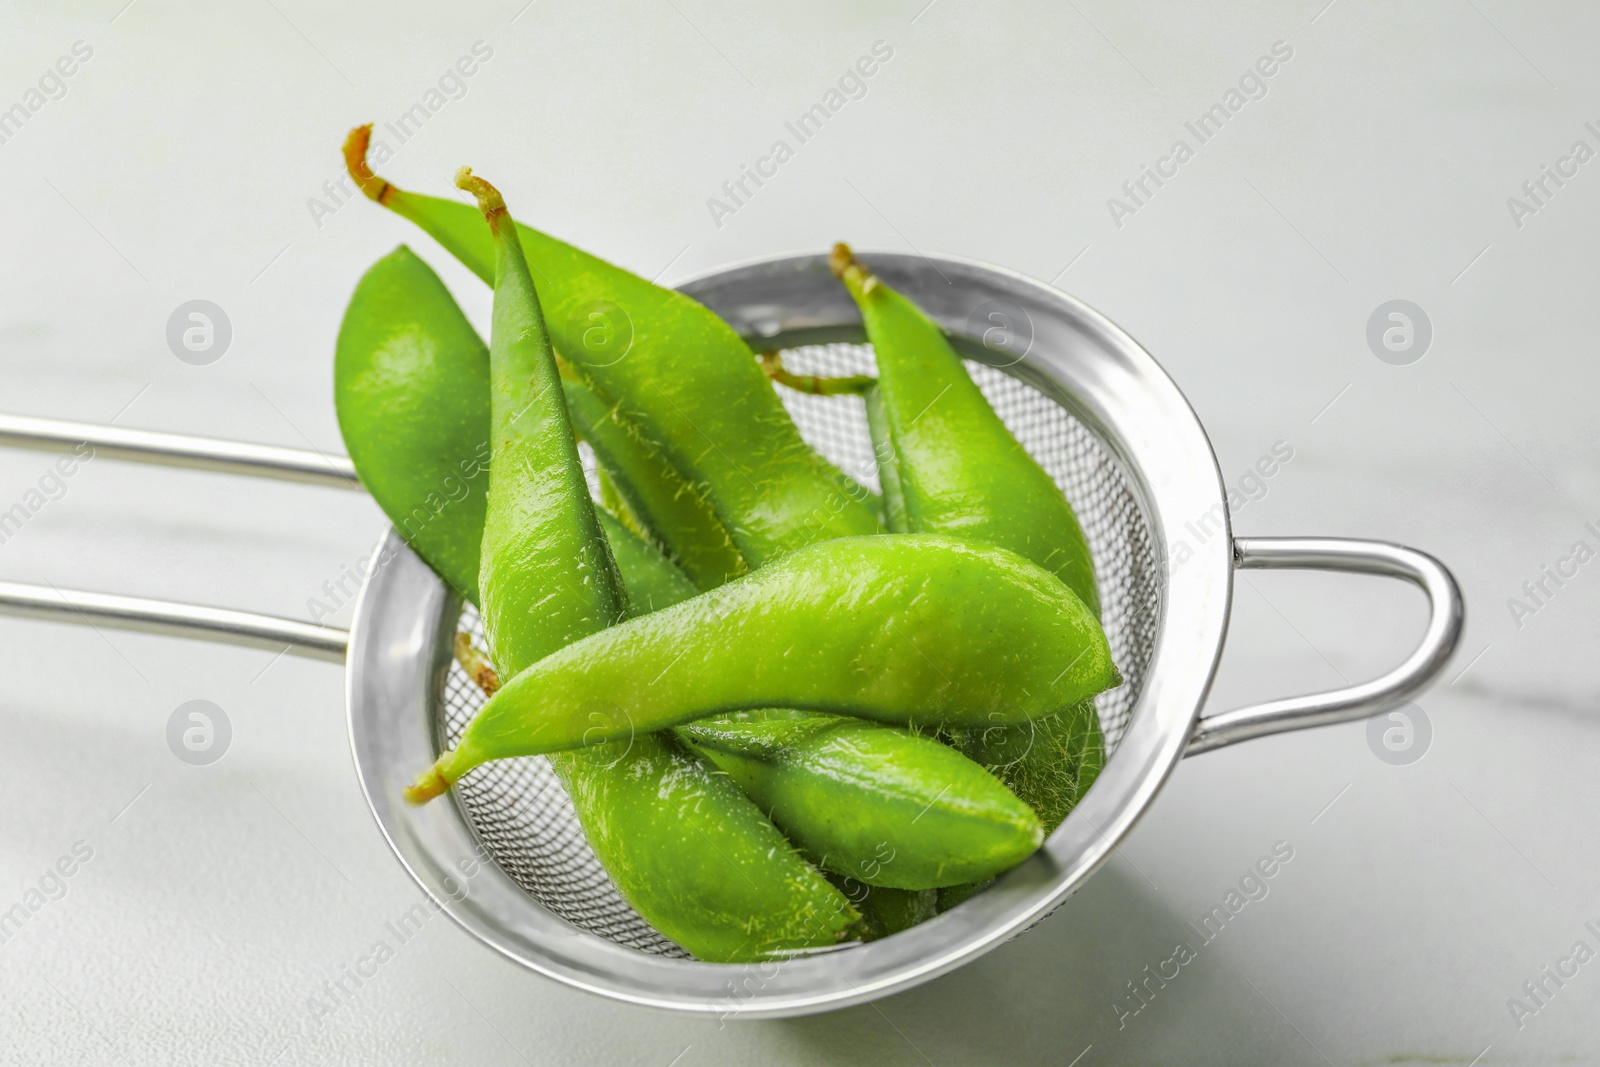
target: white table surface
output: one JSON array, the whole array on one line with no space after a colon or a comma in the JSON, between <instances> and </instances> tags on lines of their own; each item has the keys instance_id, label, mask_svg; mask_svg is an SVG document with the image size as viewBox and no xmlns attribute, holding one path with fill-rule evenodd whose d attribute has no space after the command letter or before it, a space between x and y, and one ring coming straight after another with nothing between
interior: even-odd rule
<instances>
[{"instance_id":1,"label":"white table surface","mask_svg":"<svg viewBox=\"0 0 1600 1067\"><path fill-rule=\"evenodd\" d=\"M1431 749L1409 767L1378 760L1360 723L1250 743L1185 762L1116 859L1038 930L914 992L820 1018L725 1025L611 1005L517 969L437 919L328 1019L306 1005L420 896L375 831L350 768L338 668L182 641L0 620L0 911L20 900L76 844L93 854L0 950L0 1060L9 1063L531 1063L728 1064L1567 1063L1599 1060L1600 962L1589 962L1519 1028L1507 1001L1600 924L1597 562L1519 621L1506 602L1600 523L1595 405L1600 385L1600 162L1588 162L1519 227L1506 202L1600 123L1593 5L1476 0L1026 4L1005 8L952 0L792 7L714 2L354 4L78 0L7 5L0 17L0 108L11 105L80 40L93 54L0 150L0 410L339 450L328 372L340 311L361 269L400 240L414 243L483 323L488 292L399 220L361 201L312 217L348 125L398 117L478 40L493 54L384 169L399 183L441 191L462 162L499 183L521 215L637 271L669 282L730 261L849 239L862 248L954 252L1051 280L1113 317L1157 355L1202 416L1230 482L1281 440L1295 456L1234 519L1236 533L1377 536L1425 547L1455 568L1470 602L1462 653L1422 705L1434 726ZM378 536L381 514L360 495L104 462L88 463L0 549L0 577L233 606L294 617ZM1257 573L1237 585L1235 621L1210 710L1376 674L1401 658L1424 618L1414 590L1368 579ZM1112 1003L1279 840L1295 857L1180 977L1121 1027ZM736 213L715 221L706 203L879 40L894 56ZM1280 40L1294 56L1120 228L1106 204ZM164 740L172 709L199 697L224 707L234 731L228 755L206 768L177 761ZM163 339L170 311L197 296L226 309L235 339L219 363L180 363ZM1420 362L1389 366L1367 348L1367 316L1396 297L1424 307L1435 337ZM50 458L0 450L0 511L36 486Z\"/></svg>"}]
</instances>

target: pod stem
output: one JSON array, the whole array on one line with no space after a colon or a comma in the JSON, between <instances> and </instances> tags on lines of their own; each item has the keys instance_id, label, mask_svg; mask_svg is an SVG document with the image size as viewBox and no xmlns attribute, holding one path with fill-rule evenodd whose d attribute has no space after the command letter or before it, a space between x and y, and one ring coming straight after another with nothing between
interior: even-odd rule
<instances>
[{"instance_id":1,"label":"pod stem","mask_svg":"<svg viewBox=\"0 0 1600 1067\"><path fill-rule=\"evenodd\" d=\"M776 352L760 353L759 359L768 378L793 390L814 395L860 395L875 385L878 380L874 377L862 375L833 377L794 374L784 366L781 355Z\"/></svg>"},{"instance_id":2,"label":"pod stem","mask_svg":"<svg viewBox=\"0 0 1600 1067\"><path fill-rule=\"evenodd\" d=\"M449 790L462 772L455 766L460 753L453 749L441 755L434 765L417 777L414 783L403 792L404 800L413 805L425 804ZM487 696L493 696L500 687L500 678L484 652L473 645L470 635L464 632L457 632L454 644L455 658L470 678Z\"/></svg>"},{"instance_id":3,"label":"pod stem","mask_svg":"<svg viewBox=\"0 0 1600 1067\"><path fill-rule=\"evenodd\" d=\"M402 791L404 800L411 805L419 806L427 803L448 791L453 784L453 779L447 776L445 769L453 753L446 753L431 767L420 775L411 786Z\"/></svg>"},{"instance_id":4,"label":"pod stem","mask_svg":"<svg viewBox=\"0 0 1600 1067\"><path fill-rule=\"evenodd\" d=\"M857 259L848 244L839 241L833 248L828 259L830 270L856 294L863 295L872 292L878 285L878 279L869 269Z\"/></svg>"},{"instance_id":5,"label":"pod stem","mask_svg":"<svg viewBox=\"0 0 1600 1067\"><path fill-rule=\"evenodd\" d=\"M490 182L472 173L471 167L461 166L455 174L455 185L477 198L479 209L497 237L511 236L515 238L514 230L507 228L510 218L502 195Z\"/></svg>"},{"instance_id":6,"label":"pod stem","mask_svg":"<svg viewBox=\"0 0 1600 1067\"><path fill-rule=\"evenodd\" d=\"M474 645L470 635L459 631L455 638L454 649L455 658L469 677L488 696L493 696L501 686L498 674L485 653Z\"/></svg>"},{"instance_id":7,"label":"pod stem","mask_svg":"<svg viewBox=\"0 0 1600 1067\"><path fill-rule=\"evenodd\" d=\"M367 161L373 124L368 123L351 129L344 142L342 150L347 171L365 196L384 205L394 190L387 181L375 175Z\"/></svg>"}]
</instances>

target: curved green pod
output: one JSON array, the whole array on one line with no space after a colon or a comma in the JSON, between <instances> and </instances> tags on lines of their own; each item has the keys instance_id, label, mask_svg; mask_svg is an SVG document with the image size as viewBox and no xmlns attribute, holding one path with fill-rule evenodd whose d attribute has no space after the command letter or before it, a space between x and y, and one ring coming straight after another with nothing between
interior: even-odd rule
<instances>
[{"instance_id":1,"label":"curved green pod","mask_svg":"<svg viewBox=\"0 0 1600 1067\"><path fill-rule=\"evenodd\" d=\"M661 287L531 228L518 226L519 237L538 282L553 342L581 378L618 404L624 417L667 454L689 484L704 494L751 569L787 552L826 538L874 533L882 530L876 512L859 488L803 441L744 340L715 314L688 296ZM406 192L373 175L364 160L371 127L354 129L345 145L346 165L365 195L420 226L482 279L493 278L493 249L473 209L457 202Z\"/></svg>"},{"instance_id":2,"label":"curved green pod","mask_svg":"<svg viewBox=\"0 0 1600 1067\"><path fill-rule=\"evenodd\" d=\"M480 564L480 614L491 655L502 670L512 674L568 643L612 625L628 613L627 599L588 492L555 361L534 284L506 208L495 189L463 168L457 182L478 196L498 253L489 364L490 465Z\"/></svg>"},{"instance_id":3,"label":"curved green pod","mask_svg":"<svg viewBox=\"0 0 1600 1067\"><path fill-rule=\"evenodd\" d=\"M703 720L677 727L677 735L697 754L729 775L817 866L871 885L922 891L989 878L1012 867L1036 851L1045 836L1037 815L992 775L949 746L884 724L849 718L779 714L742 721Z\"/></svg>"},{"instance_id":4,"label":"curved green pod","mask_svg":"<svg viewBox=\"0 0 1600 1067\"><path fill-rule=\"evenodd\" d=\"M892 531L944 531L1006 547L1052 571L1098 613L1098 593L1090 554L1079 523L1059 487L1018 442L988 404L944 334L914 304L882 283L841 244L829 261L860 308L879 370L878 384L866 391L867 414ZM1048 833L1054 830L1091 784L1104 758L1104 739L1091 701L1021 724L994 723L982 729L948 732L950 743L997 775L1038 813Z\"/></svg>"},{"instance_id":5,"label":"curved green pod","mask_svg":"<svg viewBox=\"0 0 1600 1067\"><path fill-rule=\"evenodd\" d=\"M839 892L797 854L779 832L736 788L664 737L638 736L551 757L551 765L568 790L588 841L626 900L653 926L703 960L746 961L839 942L854 927L858 915ZM614 622L630 607L588 493L532 278L499 193L463 168L457 182L478 196L498 253L490 357L491 465L482 550L481 611L492 656L512 672Z\"/></svg>"},{"instance_id":6,"label":"curved green pod","mask_svg":"<svg viewBox=\"0 0 1600 1067\"><path fill-rule=\"evenodd\" d=\"M989 404L941 330L911 302L882 283L840 243L829 262L859 306L878 369L878 417L887 431L895 462L886 469L880 461L880 476L895 481L903 501L904 530L920 532L943 532L1008 548L1052 571L1098 614L1098 596L1092 558L1074 513L1054 480L1020 445Z\"/></svg>"},{"instance_id":7,"label":"curved green pod","mask_svg":"<svg viewBox=\"0 0 1600 1067\"><path fill-rule=\"evenodd\" d=\"M896 723L970 727L1027 720L1081 700L1120 682L1103 633L1088 607L1050 573L1004 549L932 535L888 535L837 539L798 550L721 588L575 641L513 677L469 725L457 748L444 754L407 794L417 803L439 794L466 771L487 760L563 750L656 730L726 711L789 706Z\"/></svg>"},{"instance_id":8,"label":"curved green pod","mask_svg":"<svg viewBox=\"0 0 1600 1067\"><path fill-rule=\"evenodd\" d=\"M334 402L346 447L362 483L412 548L466 599L476 603L489 464L489 353L435 272L403 244L374 264L359 281L340 326L334 364Z\"/></svg>"}]
</instances>

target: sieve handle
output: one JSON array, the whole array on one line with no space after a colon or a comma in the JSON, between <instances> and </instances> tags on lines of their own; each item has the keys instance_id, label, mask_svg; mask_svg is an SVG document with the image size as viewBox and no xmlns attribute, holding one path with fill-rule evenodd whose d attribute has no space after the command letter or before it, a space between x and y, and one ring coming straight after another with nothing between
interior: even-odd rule
<instances>
[{"instance_id":1,"label":"sieve handle","mask_svg":"<svg viewBox=\"0 0 1600 1067\"><path fill-rule=\"evenodd\" d=\"M347 457L310 451L111 426L0 413L0 445L55 452L71 452L86 443L97 453L112 458L168 466L232 473L350 489L361 489L353 464Z\"/></svg>"},{"instance_id":2,"label":"sieve handle","mask_svg":"<svg viewBox=\"0 0 1600 1067\"><path fill-rule=\"evenodd\" d=\"M157 600L0 581L0 614L158 634L190 637L341 662L345 661L349 632L266 615ZM109 458L359 490L362 486L348 457L315 452L112 426L0 413L0 445L71 454L84 445Z\"/></svg>"},{"instance_id":3,"label":"sieve handle","mask_svg":"<svg viewBox=\"0 0 1600 1067\"><path fill-rule=\"evenodd\" d=\"M199 638L216 642L290 653L335 662L344 662L349 639L347 631L272 616L158 600L0 581L0 614L156 634Z\"/></svg>"},{"instance_id":4,"label":"sieve handle","mask_svg":"<svg viewBox=\"0 0 1600 1067\"><path fill-rule=\"evenodd\" d=\"M1442 671L1457 643L1464 623L1465 605L1457 582L1443 563L1420 551L1388 542L1335 538L1237 538L1234 542L1234 566L1238 569L1293 569L1339 571L1404 579L1419 586L1430 599L1430 618L1421 643L1401 665L1376 680L1328 692L1299 696L1228 711L1198 720L1184 755L1192 755L1261 736L1354 720L1396 708L1426 688Z\"/></svg>"}]
</instances>

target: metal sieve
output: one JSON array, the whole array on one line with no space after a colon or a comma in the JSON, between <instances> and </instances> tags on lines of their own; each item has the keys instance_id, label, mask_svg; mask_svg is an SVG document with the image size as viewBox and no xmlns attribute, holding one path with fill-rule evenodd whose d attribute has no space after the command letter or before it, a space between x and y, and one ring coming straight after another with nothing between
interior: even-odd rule
<instances>
[{"instance_id":1,"label":"metal sieve","mask_svg":"<svg viewBox=\"0 0 1600 1067\"><path fill-rule=\"evenodd\" d=\"M1219 469L1204 430L1174 383L1132 338L1083 304L1050 287L1004 270L947 257L865 255L880 278L920 304L952 337L1001 418L1058 482L1079 514L1094 558L1106 631L1126 683L1098 700L1109 756L1094 786L1037 854L949 913L883 940L750 965L703 964L658 934L623 902L586 843L569 801L543 758L499 761L468 774L448 799L415 809L400 801L401 789L459 734L484 699L451 658L457 626L477 633L477 618L391 530L375 554L349 632L247 613L0 582L0 612L230 641L346 662L350 741L364 791L381 830L412 877L461 925L499 952L544 975L627 1003L726 1016L783 1017L832 1009L909 988L969 961L1044 919L1107 860L1184 756L1259 736L1353 719L1392 709L1414 696L1442 670L1458 639L1465 610L1455 581L1439 562L1416 550L1382 542L1323 538L1233 538ZM1432 607L1425 635L1403 665L1367 684L1199 717L1224 644L1235 568L1337 570L1407 579L1423 589ZM681 287L732 323L758 351L782 349L792 370L828 375L872 371L856 308L819 255L766 259L710 273ZM66 450L86 441L101 455L360 488L348 461L284 449L0 415L0 444ZM858 480L877 484L861 400L785 392L784 399L808 441ZM1192 530L1188 555L1169 559L1165 547ZM474 878L460 875L487 856Z\"/></svg>"}]
</instances>

